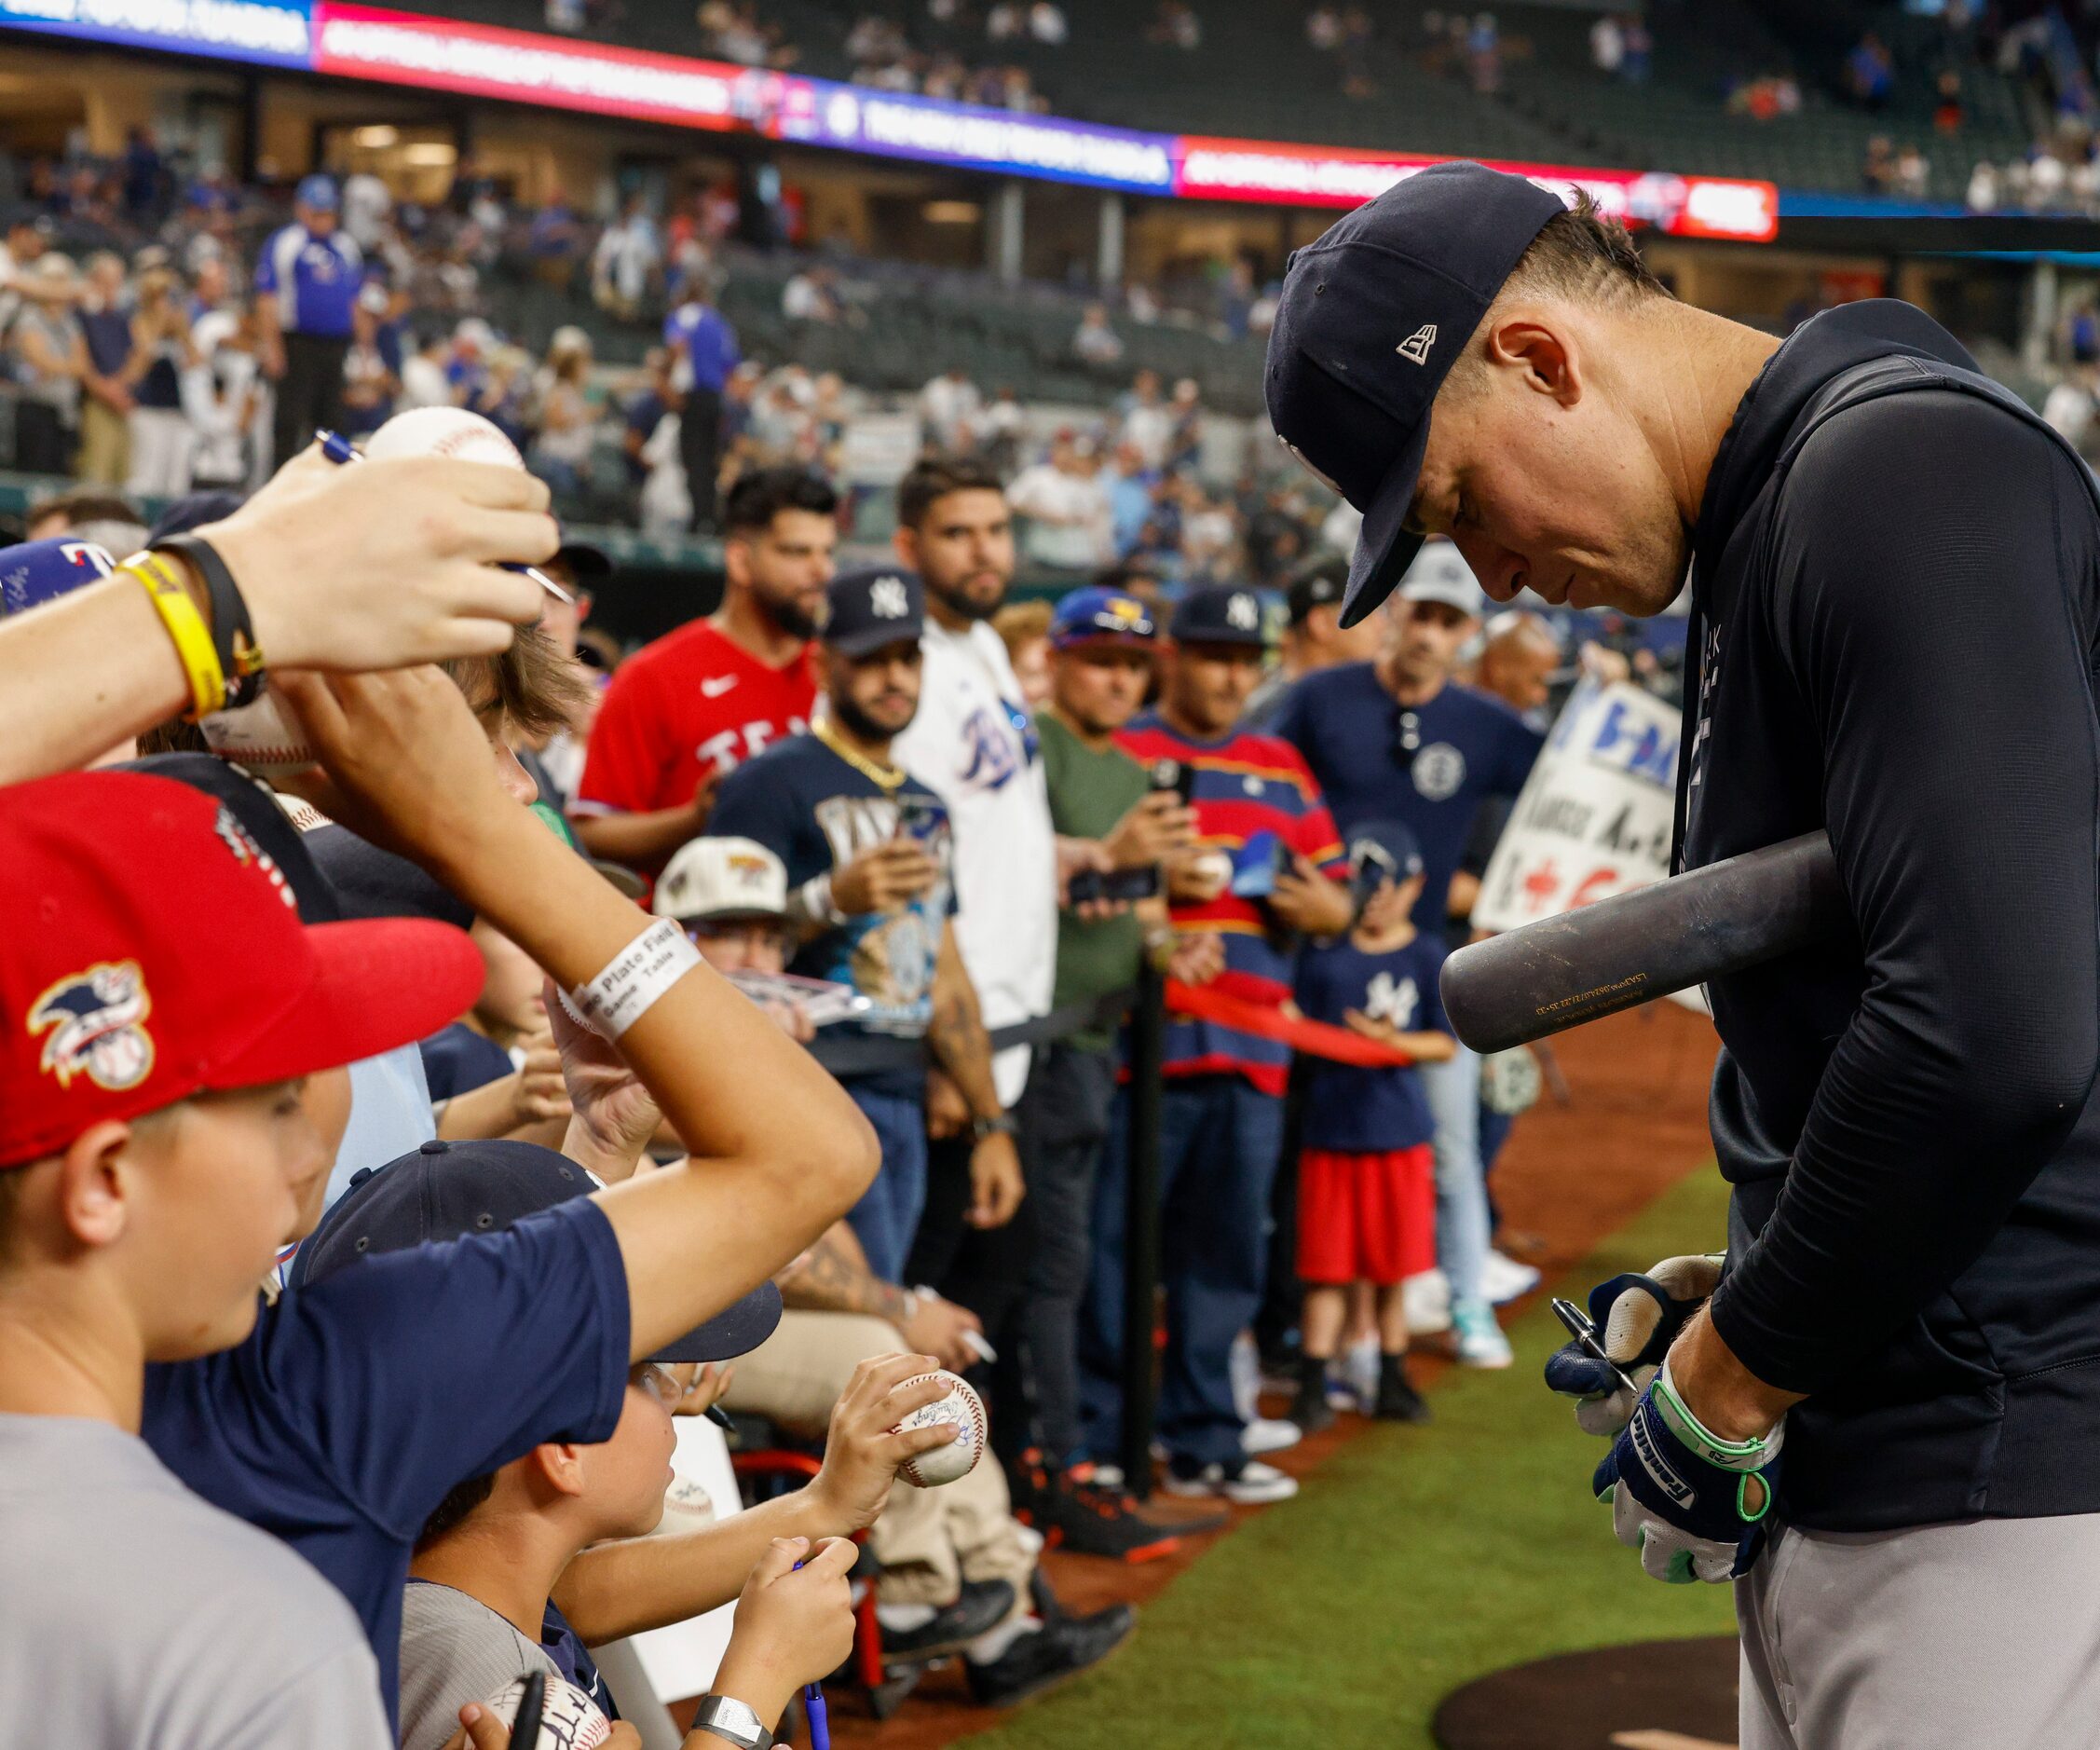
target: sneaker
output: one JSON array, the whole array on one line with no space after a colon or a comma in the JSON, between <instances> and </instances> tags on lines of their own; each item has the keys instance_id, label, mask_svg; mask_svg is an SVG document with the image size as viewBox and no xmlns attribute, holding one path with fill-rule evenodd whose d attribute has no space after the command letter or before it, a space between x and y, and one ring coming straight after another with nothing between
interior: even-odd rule
<instances>
[{"instance_id":1,"label":"sneaker","mask_svg":"<svg viewBox=\"0 0 2100 1750\"><path fill-rule=\"evenodd\" d=\"M1495 1306L1506 1305L1520 1298L1536 1287L1541 1279L1539 1269L1511 1258L1498 1251L1490 1250L1484 1259L1481 1273L1482 1291L1486 1298Z\"/></svg>"},{"instance_id":2,"label":"sneaker","mask_svg":"<svg viewBox=\"0 0 2100 1750\"><path fill-rule=\"evenodd\" d=\"M1180 1547L1178 1531L1141 1517L1135 1499L1119 1488L1100 1483L1094 1467L1083 1464L1049 1479L1048 1486L1033 1496L1025 1512L1016 1503L1016 1516L1041 1532L1049 1545L1073 1553L1098 1556L1135 1564L1168 1555Z\"/></svg>"},{"instance_id":3,"label":"sneaker","mask_svg":"<svg viewBox=\"0 0 2100 1750\"><path fill-rule=\"evenodd\" d=\"M1297 1480L1278 1470L1252 1457L1243 1458L1234 1465L1212 1464L1200 1467L1178 1456L1170 1462L1162 1485L1168 1493L1180 1497L1217 1496L1240 1505L1266 1504L1291 1498L1300 1490Z\"/></svg>"},{"instance_id":4,"label":"sneaker","mask_svg":"<svg viewBox=\"0 0 2100 1750\"><path fill-rule=\"evenodd\" d=\"M1404 1355L1383 1356L1377 1392L1372 1412L1375 1419L1413 1423L1426 1423L1431 1417L1430 1409L1408 1378Z\"/></svg>"},{"instance_id":5,"label":"sneaker","mask_svg":"<svg viewBox=\"0 0 2100 1750\"><path fill-rule=\"evenodd\" d=\"M1336 1412L1329 1398L1327 1364L1325 1360L1302 1357L1289 1418L1307 1435L1317 1433L1331 1426L1336 1419Z\"/></svg>"},{"instance_id":6,"label":"sneaker","mask_svg":"<svg viewBox=\"0 0 2100 1750\"><path fill-rule=\"evenodd\" d=\"M885 1661L919 1661L951 1653L1001 1623L1012 1610L1016 1596L1011 1583L1002 1579L963 1581L957 1600L937 1609L930 1621L910 1631L882 1630L882 1653Z\"/></svg>"},{"instance_id":7,"label":"sneaker","mask_svg":"<svg viewBox=\"0 0 2100 1750\"><path fill-rule=\"evenodd\" d=\"M1410 1335L1434 1334L1450 1329L1452 1321L1449 1280L1440 1270L1433 1269L1405 1278L1402 1284L1402 1303Z\"/></svg>"},{"instance_id":8,"label":"sneaker","mask_svg":"<svg viewBox=\"0 0 2100 1750\"><path fill-rule=\"evenodd\" d=\"M1495 1319L1493 1307L1484 1300L1454 1303L1452 1312L1452 1327L1456 1334L1456 1358L1462 1365L1490 1370L1508 1368L1513 1362L1513 1350Z\"/></svg>"},{"instance_id":9,"label":"sneaker","mask_svg":"<svg viewBox=\"0 0 2100 1750\"><path fill-rule=\"evenodd\" d=\"M1118 1604L1084 1616L1059 1615L1038 1629L1017 1635L999 1659L985 1663L964 1661L972 1699L980 1706L998 1708L1009 1707L1100 1661L1130 1635L1137 1614L1128 1604Z\"/></svg>"},{"instance_id":10,"label":"sneaker","mask_svg":"<svg viewBox=\"0 0 2100 1750\"><path fill-rule=\"evenodd\" d=\"M1294 1420L1279 1420L1256 1416L1244 1426L1241 1439L1242 1450L1252 1456L1287 1449L1298 1443L1305 1430Z\"/></svg>"}]
</instances>

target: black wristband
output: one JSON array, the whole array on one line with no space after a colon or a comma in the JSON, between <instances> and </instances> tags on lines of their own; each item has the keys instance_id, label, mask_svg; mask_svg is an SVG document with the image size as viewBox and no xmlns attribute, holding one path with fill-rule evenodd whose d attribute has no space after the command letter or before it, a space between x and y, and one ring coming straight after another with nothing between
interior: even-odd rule
<instances>
[{"instance_id":1,"label":"black wristband","mask_svg":"<svg viewBox=\"0 0 2100 1750\"><path fill-rule=\"evenodd\" d=\"M253 703L266 688L265 655L255 639L247 605L226 565L210 542L193 534L175 534L155 542L152 550L173 553L193 566L205 581L209 602L211 637L226 681L226 707L233 708Z\"/></svg>"}]
</instances>

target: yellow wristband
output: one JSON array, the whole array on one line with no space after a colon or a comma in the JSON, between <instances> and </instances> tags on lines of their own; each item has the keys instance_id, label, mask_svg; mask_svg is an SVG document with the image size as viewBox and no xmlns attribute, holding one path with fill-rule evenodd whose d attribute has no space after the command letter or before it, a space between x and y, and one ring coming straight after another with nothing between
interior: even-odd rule
<instances>
[{"instance_id":1,"label":"yellow wristband","mask_svg":"<svg viewBox=\"0 0 2100 1750\"><path fill-rule=\"evenodd\" d=\"M154 555L141 554L118 568L121 574L133 577L145 590L160 616L183 664L191 688L194 706L185 716L192 721L224 707L226 696L226 679L209 631L186 590Z\"/></svg>"}]
</instances>

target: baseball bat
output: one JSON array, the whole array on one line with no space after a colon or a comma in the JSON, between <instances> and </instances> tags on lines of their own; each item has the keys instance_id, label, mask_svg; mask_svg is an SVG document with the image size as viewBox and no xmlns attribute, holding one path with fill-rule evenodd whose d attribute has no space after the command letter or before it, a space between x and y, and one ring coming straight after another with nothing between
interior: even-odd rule
<instances>
[{"instance_id":1,"label":"baseball bat","mask_svg":"<svg viewBox=\"0 0 2100 1750\"><path fill-rule=\"evenodd\" d=\"M1446 960L1439 983L1445 1008L1459 1039L1478 1052L1506 1049L1770 960L1849 928L1851 920L1827 833L1819 831L1715 863L1459 949Z\"/></svg>"}]
</instances>

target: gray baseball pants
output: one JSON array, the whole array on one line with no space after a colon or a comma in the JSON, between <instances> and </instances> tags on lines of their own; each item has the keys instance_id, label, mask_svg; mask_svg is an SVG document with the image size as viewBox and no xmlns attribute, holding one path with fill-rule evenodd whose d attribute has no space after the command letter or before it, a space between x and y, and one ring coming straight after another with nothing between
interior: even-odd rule
<instances>
[{"instance_id":1,"label":"gray baseball pants","mask_svg":"<svg viewBox=\"0 0 2100 1750\"><path fill-rule=\"evenodd\" d=\"M2100 1514L2049 1518L1979 1520L1875 1533L1809 1532L1785 1526L1735 1591L1742 1648L1739 1707L1740 1750L2093 1750L2100 1745Z\"/></svg>"}]
</instances>

